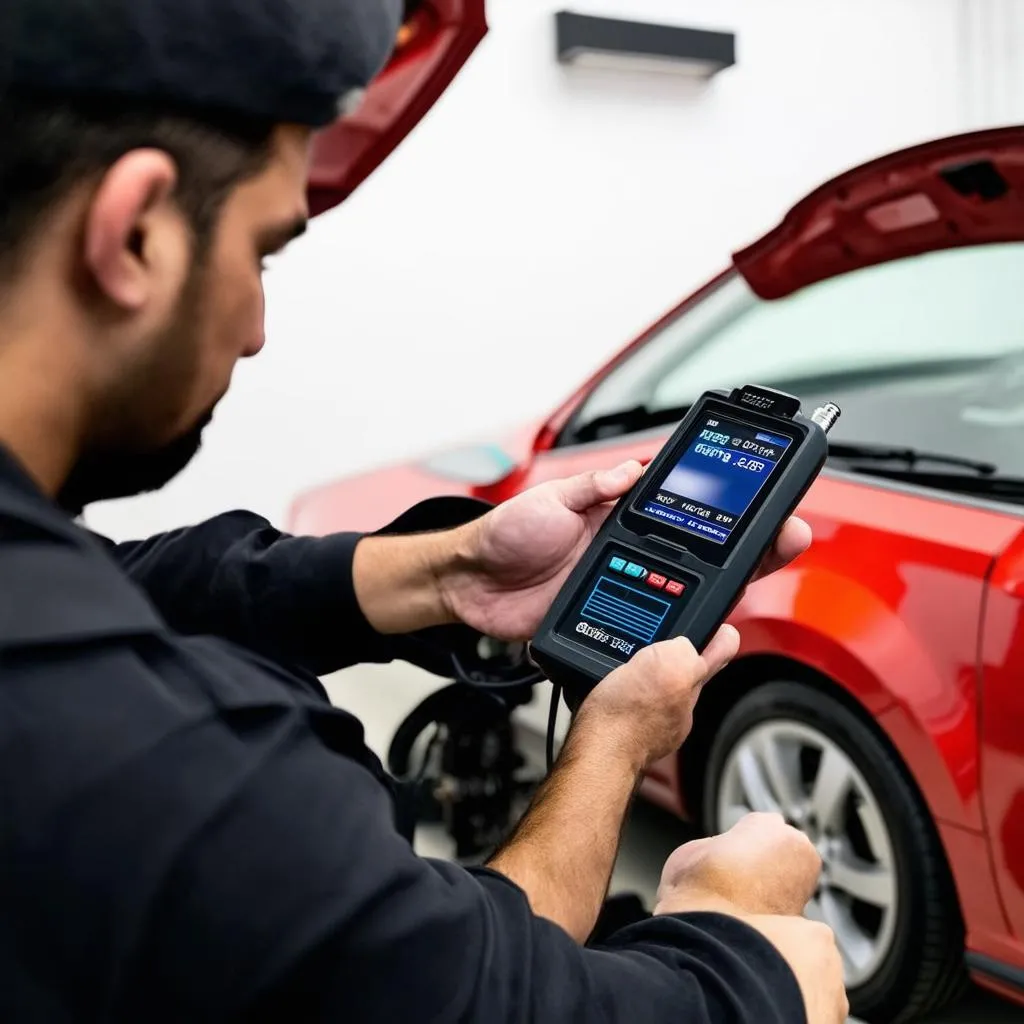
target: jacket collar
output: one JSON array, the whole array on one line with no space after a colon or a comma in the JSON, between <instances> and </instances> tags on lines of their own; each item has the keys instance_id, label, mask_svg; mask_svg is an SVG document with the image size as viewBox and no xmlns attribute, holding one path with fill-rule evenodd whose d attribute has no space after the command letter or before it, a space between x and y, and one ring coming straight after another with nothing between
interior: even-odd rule
<instances>
[{"instance_id":1,"label":"jacket collar","mask_svg":"<svg viewBox=\"0 0 1024 1024\"><path fill-rule=\"evenodd\" d=\"M99 543L44 495L10 455L0 446L0 651L28 646L75 642L166 632L166 626L143 592L123 574Z\"/></svg>"}]
</instances>

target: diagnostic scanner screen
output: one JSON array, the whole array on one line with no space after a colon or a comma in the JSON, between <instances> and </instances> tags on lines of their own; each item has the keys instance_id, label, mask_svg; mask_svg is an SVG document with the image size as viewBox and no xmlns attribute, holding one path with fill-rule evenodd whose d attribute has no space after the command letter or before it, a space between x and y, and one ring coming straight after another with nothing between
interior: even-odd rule
<instances>
[{"instance_id":1,"label":"diagnostic scanner screen","mask_svg":"<svg viewBox=\"0 0 1024 1024\"><path fill-rule=\"evenodd\" d=\"M638 510L644 514L672 524L685 531L718 543L725 543L739 521L768 481L793 440L711 413L697 426L683 455Z\"/></svg>"},{"instance_id":2,"label":"diagnostic scanner screen","mask_svg":"<svg viewBox=\"0 0 1024 1024\"><path fill-rule=\"evenodd\" d=\"M560 624L558 633L585 647L599 651L616 661L625 662L639 649L664 638L675 620L688 586L681 578L668 575L638 556L611 550L598 570L581 590L577 599Z\"/></svg>"}]
</instances>

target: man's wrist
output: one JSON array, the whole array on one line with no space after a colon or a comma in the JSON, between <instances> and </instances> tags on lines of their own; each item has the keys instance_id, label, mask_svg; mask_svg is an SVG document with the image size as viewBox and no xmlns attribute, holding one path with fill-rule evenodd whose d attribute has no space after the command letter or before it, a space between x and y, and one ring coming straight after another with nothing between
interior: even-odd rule
<instances>
[{"instance_id":1,"label":"man's wrist","mask_svg":"<svg viewBox=\"0 0 1024 1024\"><path fill-rule=\"evenodd\" d=\"M629 724L622 719L602 714L588 708L585 701L574 718L565 743L566 754L573 757L600 758L605 762L618 766L623 772L635 777L637 784L648 765L649 758L645 747Z\"/></svg>"},{"instance_id":2,"label":"man's wrist","mask_svg":"<svg viewBox=\"0 0 1024 1024\"><path fill-rule=\"evenodd\" d=\"M674 914L703 913L714 913L741 918L746 917L746 911L741 907L729 899L708 891L683 886L678 888L672 887L659 891L655 908L653 912L655 916Z\"/></svg>"},{"instance_id":3,"label":"man's wrist","mask_svg":"<svg viewBox=\"0 0 1024 1024\"><path fill-rule=\"evenodd\" d=\"M458 574L467 572L471 565L471 555L465 526L450 530L403 536L364 537L355 548L352 567L353 581L357 598L366 618L378 632L386 634L408 633L431 627L453 624L461 621L450 597L449 580Z\"/></svg>"},{"instance_id":4,"label":"man's wrist","mask_svg":"<svg viewBox=\"0 0 1024 1024\"><path fill-rule=\"evenodd\" d=\"M459 584L479 572L479 562L477 556L475 523L469 523L434 535L435 544L431 551L431 575L438 603L446 623L452 624L465 621L456 596L461 588Z\"/></svg>"}]
</instances>

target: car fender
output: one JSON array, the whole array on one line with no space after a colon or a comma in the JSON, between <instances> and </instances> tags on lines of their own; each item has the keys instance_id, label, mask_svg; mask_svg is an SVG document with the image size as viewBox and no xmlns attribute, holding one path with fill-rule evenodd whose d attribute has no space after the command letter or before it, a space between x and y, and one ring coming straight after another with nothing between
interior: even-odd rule
<instances>
[{"instance_id":1,"label":"car fender","mask_svg":"<svg viewBox=\"0 0 1024 1024\"><path fill-rule=\"evenodd\" d=\"M966 665L955 683L935 662L922 637L915 633L894 609L869 588L821 566L786 569L759 582L749 590L730 621L741 631L742 645L737 667L761 656L782 657L835 683L874 721L906 765L934 818L947 823L981 830L975 667Z\"/></svg>"}]
</instances>

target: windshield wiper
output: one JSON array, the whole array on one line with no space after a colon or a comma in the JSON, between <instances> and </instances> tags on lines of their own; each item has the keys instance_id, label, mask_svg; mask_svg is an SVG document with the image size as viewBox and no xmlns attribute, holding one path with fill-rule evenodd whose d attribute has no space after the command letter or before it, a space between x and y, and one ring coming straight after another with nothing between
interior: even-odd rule
<instances>
[{"instance_id":1,"label":"windshield wiper","mask_svg":"<svg viewBox=\"0 0 1024 1024\"><path fill-rule=\"evenodd\" d=\"M850 471L858 474L902 482L923 487L1017 503L1024 503L1024 478L1000 476L972 476L961 473L935 472L909 468L903 469L874 466L852 465Z\"/></svg>"},{"instance_id":2,"label":"windshield wiper","mask_svg":"<svg viewBox=\"0 0 1024 1024\"><path fill-rule=\"evenodd\" d=\"M849 443L829 443L829 456L846 460L872 462L902 462L911 470L921 463L930 463L944 466L961 468L987 477L997 473L997 465L953 455L927 452L908 447L894 447L878 445Z\"/></svg>"},{"instance_id":3,"label":"windshield wiper","mask_svg":"<svg viewBox=\"0 0 1024 1024\"><path fill-rule=\"evenodd\" d=\"M644 405L639 405L599 416L572 429L571 435L573 443L584 443L596 440L626 435L651 427L676 423L684 417L691 407L688 405L651 409Z\"/></svg>"}]
</instances>

